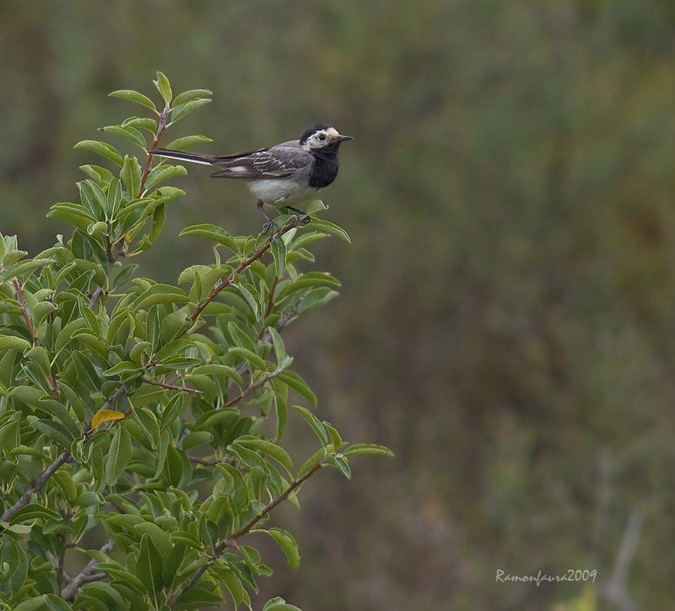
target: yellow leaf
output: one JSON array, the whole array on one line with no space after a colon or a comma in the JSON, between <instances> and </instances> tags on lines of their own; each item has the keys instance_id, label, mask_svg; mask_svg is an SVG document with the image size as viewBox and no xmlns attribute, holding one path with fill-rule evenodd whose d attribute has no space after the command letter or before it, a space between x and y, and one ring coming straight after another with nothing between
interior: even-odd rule
<instances>
[{"instance_id":1,"label":"yellow leaf","mask_svg":"<svg viewBox=\"0 0 675 611\"><path fill-rule=\"evenodd\" d=\"M91 427L95 428L101 424L109 421L113 421L122 419L125 417L125 413L113 410L107 409L101 409L94 415L92 420Z\"/></svg>"}]
</instances>

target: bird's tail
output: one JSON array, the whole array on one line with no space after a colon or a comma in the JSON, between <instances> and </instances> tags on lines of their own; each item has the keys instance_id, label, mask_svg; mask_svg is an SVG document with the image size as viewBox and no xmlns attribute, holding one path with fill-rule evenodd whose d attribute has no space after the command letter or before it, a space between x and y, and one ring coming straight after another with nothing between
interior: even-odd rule
<instances>
[{"instance_id":1,"label":"bird's tail","mask_svg":"<svg viewBox=\"0 0 675 611\"><path fill-rule=\"evenodd\" d=\"M157 149L149 151L149 154L157 156L207 165L213 165L217 160L217 156L195 153L178 151L166 149Z\"/></svg>"}]
</instances>

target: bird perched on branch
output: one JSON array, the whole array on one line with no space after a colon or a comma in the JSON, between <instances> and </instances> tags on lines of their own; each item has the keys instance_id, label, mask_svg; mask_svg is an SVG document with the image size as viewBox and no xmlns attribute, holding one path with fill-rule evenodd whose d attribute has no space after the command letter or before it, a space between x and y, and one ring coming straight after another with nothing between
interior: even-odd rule
<instances>
[{"instance_id":1,"label":"bird perched on branch","mask_svg":"<svg viewBox=\"0 0 675 611\"><path fill-rule=\"evenodd\" d=\"M350 136L342 135L331 125L317 124L302 135L300 139L284 142L271 147L244 153L227 155L210 155L164 149L149 150L152 155L215 166L219 170L211 176L246 180L249 188L258 199L258 206L270 226L274 224L263 208L265 203L277 208L288 208L300 214L305 214L293 206L315 199L317 191L331 184L338 173L338 148L343 141L350 140Z\"/></svg>"}]
</instances>

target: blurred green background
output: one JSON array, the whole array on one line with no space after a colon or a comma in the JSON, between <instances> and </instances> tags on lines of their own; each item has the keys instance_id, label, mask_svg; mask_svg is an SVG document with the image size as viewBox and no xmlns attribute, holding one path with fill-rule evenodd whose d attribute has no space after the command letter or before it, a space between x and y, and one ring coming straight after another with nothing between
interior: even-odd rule
<instances>
[{"instance_id":1,"label":"blurred green background","mask_svg":"<svg viewBox=\"0 0 675 611\"><path fill-rule=\"evenodd\" d=\"M222 1L0 1L0 232L19 235L20 245L34 255L67 228L43 218L52 203L76 198L77 165L92 161L91 154L71 148L78 140L103 137L95 130L141 110L106 94L129 87L150 94L156 69L166 72L176 91L201 87L214 90L214 103L187 117L168 138L199 132L214 139L207 152L237 152L296 137L316 122L330 123L355 139L341 148L341 175L325 194L326 217L349 230L353 245L327 240L319 248L317 265L343 280L342 297L286 331L299 370L320 397L320 416L333 422L349 441L379 441L395 450L396 460L360 459L350 483L324 472L303 489L301 512L288 508L274 517L298 536L303 562L297 573L286 569L282 553L271 548L266 560L277 567L274 577L261 583L263 600L276 593L309 611L484 609L569 609L582 598L601 609L667 609L672 605L675 490L675 350L671 345L675 323L675 169L675 3L669 0L511 0ZM209 246L197 239L176 237L185 225L211 221L233 232L257 233L261 219L243 185L207 179L208 171L198 167L177 182L188 195L170 208L164 235L144 259L144 274L169 282L188 264L211 261ZM567 575L569 569L597 570L596 583L499 583L495 575Z\"/></svg>"}]
</instances>

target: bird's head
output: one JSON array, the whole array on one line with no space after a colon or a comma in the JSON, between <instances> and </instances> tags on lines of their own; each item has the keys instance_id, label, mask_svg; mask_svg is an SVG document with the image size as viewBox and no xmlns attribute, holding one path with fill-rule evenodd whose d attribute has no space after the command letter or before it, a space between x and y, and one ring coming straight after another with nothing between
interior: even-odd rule
<instances>
[{"instance_id":1,"label":"bird's head","mask_svg":"<svg viewBox=\"0 0 675 611\"><path fill-rule=\"evenodd\" d=\"M342 135L333 127L329 125L317 124L316 126L306 131L300 139L301 146L308 152L315 152L330 147L337 149L339 145L342 141L351 140L351 136Z\"/></svg>"}]
</instances>

